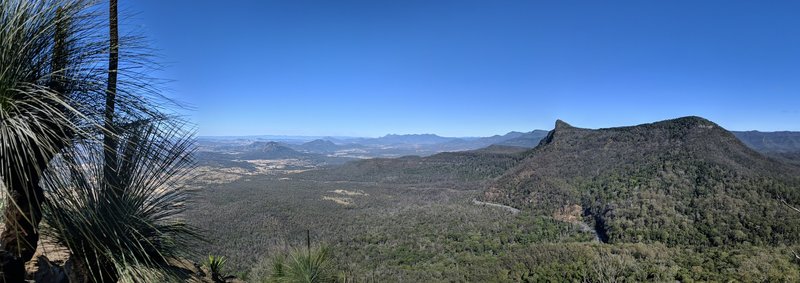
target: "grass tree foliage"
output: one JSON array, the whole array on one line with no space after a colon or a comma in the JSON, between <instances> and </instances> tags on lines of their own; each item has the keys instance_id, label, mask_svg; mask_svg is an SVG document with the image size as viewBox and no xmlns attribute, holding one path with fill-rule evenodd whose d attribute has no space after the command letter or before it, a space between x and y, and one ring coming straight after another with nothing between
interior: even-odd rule
<instances>
[{"instance_id":1,"label":"grass tree foliage","mask_svg":"<svg viewBox=\"0 0 800 283\"><path fill-rule=\"evenodd\" d=\"M270 282L301 283L312 283L335 282L336 279L331 259L330 249L326 246L322 246L313 248L309 245L305 250L301 249L296 249L286 254L279 254L273 260L273 267Z\"/></svg>"},{"instance_id":2,"label":"grass tree foliage","mask_svg":"<svg viewBox=\"0 0 800 283\"><path fill-rule=\"evenodd\" d=\"M93 26L89 17L84 11L88 4L78 1L36 1L0 0L0 141L0 174L8 194L5 210L5 228L0 239L2 243L0 262L2 280L12 282L21 281L24 274L23 263L33 256L39 236L37 228L41 218L42 191L38 184L49 161L81 133L82 119L88 105L75 102L91 100L98 93L89 91L97 83L94 71L86 66L102 52L95 43L95 39L89 31Z\"/></svg>"},{"instance_id":3,"label":"grass tree foliage","mask_svg":"<svg viewBox=\"0 0 800 283\"><path fill-rule=\"evenodd\" d=\"M211 274L212 281L217 282L224 282L224 278L226 277L225 271L225 266L227 262L227 258L223 256L219 256L209 255L207 259L202 264L208 269Z\"/></svg>"},{"instance_id":4,"label":"grass tree foliage","mask_svg":"<svg viewBox=\"0 0 800 283\"><path fill-rule=\"evenodd\" d=\"M54 234L68 235L62 229L85 227L91 222L108 223L88 215L69 218L68 212L97 213L80 206L68 208L63 204L80 205L78 194L106 178L90 179L90 168L105 161L91 156L98 147L96 143L104 133L113 133L103 126L108 94L109 52L117 53L117 80L113 98L115 105L113 124L120 128L115 155L120 159L113 174L125 179L127 191L115 199L103 216L118 220L122 217L133 217L137 224L125 223L134 235L98 234L94 239L101 237L116 238L118 247L127 245L129 249L124 261L135 265L156 266L172 256L164 247L179 247L181 241L162 235L165 231L180 233L182 225L160 224L157 238L136 229L143 228L147 220L138 218L148 215L154 219L165 220L172 217L175 210L158 210L151 206L170 202L179 207L184 194L168 194L157 197L155 190L148 195L144 191L155 188L145 180L165 181L164 171L145 169L139 166L157 166L161 169L169 169L163 156L175 156L188 152L189 136L180 130L181 124L167 118L167 109L157 105L174 105L159 92L157 81L147 75L157 64L152 60L148 49L137 36L120 37L113 45L105 31L108 23L96 0L0 0L0 142L0 175L8 196L4 207L5 227L1 236L0 265L1 282L21 282L24 275L23 262L30 260L36 248L45 197L72 197L74 201L49 202L48 209ZM92 252L75 239L62 238L61 242L70 244L71 252L78 258L96 257L110 262L97 261L93 269L114 270L118 274L132 274L109 255L110 247L94 246ZM73 156L75 164L67 166L66 156ZM128 151L134 148L151 152L135 153ZM72 169L68 175L58 170ZM82 222L66 223L67 219Z\"/></svg>"},{"instance_id":5,"label":"grass tree foliage","mask_svg":"<svg viewBox=\"0 0 800 283\"><path fill-rule=\"evenodd\" d=\"M190 192L182 183L191 171L193 141L190 134L175 125L161 122L142 121L122 127L118 148L114 150L119 162L114 171L119 185L116 192L104 183L102 157L104 148L96 144L84 144L73 148L54 164L44 183L47 198L44 213L49 235L72 252L74 265L80 275L94 282L116 282L120 275L127 274L130 280L143 278L153 271L171 271L170 261L184 255L190 243L199 234L178 217L185 209Z\"/></svg>"}]
</instances>

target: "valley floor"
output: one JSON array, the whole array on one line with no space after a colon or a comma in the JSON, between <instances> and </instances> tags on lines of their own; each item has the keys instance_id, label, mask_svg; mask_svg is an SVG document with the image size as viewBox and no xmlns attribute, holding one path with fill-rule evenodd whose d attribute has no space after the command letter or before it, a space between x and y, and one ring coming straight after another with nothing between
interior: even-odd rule
<instances>
[{"instance_id":1,"label":"valley floor","mask_svg":"<svg viewBox=\"0 0 800 283\"><path fill-rule=\"evenodd\" d=\"M476 205L472 201L481 191L446 187L358 182L298 180L292 174L244 176L229 183L210 183L202 186L188 215L190 222L204 229L209 242L199 245L200 253L228 256L230 271L251 282L261 282L269 276L272 258L285 251L305 245L306 231L310 231L312 243L331 246L336 269L341 276L363 282L434 282L438 281L503 282L533 280L600 281L613 280L650 281L726 281L730 279L755 282L800 280L797 264L793 262L792 247L778 248L749 247L696 249L687 247L670 247L660 244L603 244L596 241L596 235L582 226L524 212L514 213L502 208Z\"/></svg>"}]
</instances>

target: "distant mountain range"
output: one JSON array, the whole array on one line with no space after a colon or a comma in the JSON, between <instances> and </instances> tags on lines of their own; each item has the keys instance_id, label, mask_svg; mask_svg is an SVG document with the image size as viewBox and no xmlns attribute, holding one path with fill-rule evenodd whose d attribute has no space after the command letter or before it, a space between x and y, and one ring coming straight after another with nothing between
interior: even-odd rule
<instances>
[{"instance_id":1,"label":"distant mountain range","mask_svg":"<svg viewBox=\"0 0 800 283\"><path fill-rule=\"evenodd\" d=\"M745 131L747 132L732 132L748 146L771 157L787 162L800 165L800 132L791 132L787 131L773 132Z\"/></svg>"},{"instance_id":2,"label":"distant mountain range","mask_svg":"<svg viewBox=\"0 0 800 283\"><path fill-rule=\"evenodd\" d=\"M292 137L294 139L285 139L270 141L261 140L262 137L243 137L239 138L225 137L220 138L212 137L199 137L200 151L223 152L236 153L243 157L261 157L269 159L292 158L305 154L314 154L332 157L364 158L385 157L397 157L409 155L426 156L442 152L447 152L473 150L495 145L501 145L519 147L532 148L546 135L548 131L536 130L527 133L519 132L511 132L504 135L497 135L489 137L465 137L461 138L443 137L432 134L421 134L399 135L392 134L377 138L320 138L308 141Z\"/></svg>"},{"instance_id":3,"label":"distant mountain range","mask_svg":"<svg viewBox=\"0 0 800 283\"><path fill-rule=\"evenodd\" d=\"M409 155L427 156L442 152L449 152L473 150L495 145L532 148L548 135L548 131L536 130L529 132L510 132L506 134L487 137L443 137L433 134L411 134L403 135L391 134L377 138L337 137L268 136L232 137L199 137L200 151L223 152L237 152L246 156L257 156L273 158L294 158L300 156L311 158L314 154L329 157L362 158L387 157L397 157ZM745 132L731 132L748 146L766 155L789 163L800 164L800 132L766 132L749 131ZM256 151L260 146L262 151Z\"/></svg>"},{"instance_id":4,"label":"distant mountain range","mask_svg":"<svg viewBox=\"0 0 800 283\"><path fill-rule=\"evenodd\" d=\"M800 132L781 131L777 132L768 132L750 131L738 132L734 131L733 134L743 142L750 147L761 152L776 152L780 153L785 152L795 152L800 151Z\"/></svg>"}]
</instances>

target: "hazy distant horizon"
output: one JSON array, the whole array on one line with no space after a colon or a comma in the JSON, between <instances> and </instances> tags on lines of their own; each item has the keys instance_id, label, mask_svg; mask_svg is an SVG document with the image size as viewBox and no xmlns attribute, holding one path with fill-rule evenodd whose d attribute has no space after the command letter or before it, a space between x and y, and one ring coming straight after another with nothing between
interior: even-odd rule
<instances>
[{"instance_id":1,"label":"hazy distant horizon","mask_svg":"<svg viewBox=\"0 0 800 283\"><path fill-rule=\"evenodd\" d=\"M305 139L323 139L328 138L347 139L370 138L378 138L390 135L436 135L441 137L454 138L473 138L488 137L496 135L501 136L513 132L518 132L525 133L538 130L545 131L550 131L553 127L529 130L514 130L503 132L492 133L483 135L444 135L433 132L412 132L404 133L390 132L378 135L330 135L312 134L304 135L282 134L273 133L259 134L227 135L198 135L197 138L259 138ZM762 132L800 132L800 130L770 130L748 129L729 129L723 125L719 125L727 130L737 132L755 131ZM608 128L630 126L634 126L639 124L631 124L629 125L620 125L605 127L591 128L589 129ZM573 124L568 121L564 121L576 127L587 128L580 125ZM651 121L646 123L662 121Z\"/></svg>"}]
</instances>

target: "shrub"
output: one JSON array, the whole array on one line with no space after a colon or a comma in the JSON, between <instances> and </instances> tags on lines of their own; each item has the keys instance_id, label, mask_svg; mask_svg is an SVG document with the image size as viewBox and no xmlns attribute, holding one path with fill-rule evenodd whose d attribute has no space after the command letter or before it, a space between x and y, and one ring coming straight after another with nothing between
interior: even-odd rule
<instances>
[{"instance_id":1,"label":"shrub","mask_svg":"<svg viewBox=\"0 0 800 283\"><path fill-rule=\"evenodd\" d=\"M208 268L211 273L212 280L215 282L224 282L225 275L224 271L227 260L224 256L219 256L209 255L207 259L204 261L203 265Z\"/></svg>"},{"instance_id":2,"label":"shrub","mask_svg":"<svg viewBox=\"0 0 800 283\"><path fill-rule=\"evenodd\" d=\"M308 247L306 250L296 249L287 255L282 254L277 256L273 261L272 282L310 283L334 282L335 278L332 266L330 260L330 249L326 246L321 246L317 248L312 248Z\"/></svg>"},{"instance_id":3,"label":"shrub","mask_svg":"<svg viewBox=\"0 0 800 283\"><path fill-rule=\"evenodd\" d=\"M102 147L95 144L76 145L73 150L64 154L45 181L47 197L44 216L49 229L46 230L51 237L71 251L73 264L79 275L90 281L105 282L144 280L154 272L169 277L178 271L170 266L170 261L188 254L189 244L198 237L196 231L179 217L184 210L190 192L182 183L191 169L191 155L193 143L190 135L182 131L178 125L160 122L143 121L125 126L120 137L119 147L115 151L119 156L119 163L114 172L119 188L114 188L105 183L103 176Z\"/></svg>"}]
</instances>

